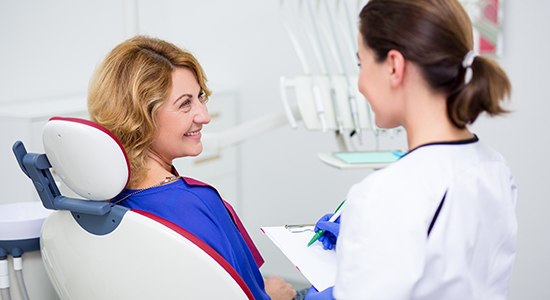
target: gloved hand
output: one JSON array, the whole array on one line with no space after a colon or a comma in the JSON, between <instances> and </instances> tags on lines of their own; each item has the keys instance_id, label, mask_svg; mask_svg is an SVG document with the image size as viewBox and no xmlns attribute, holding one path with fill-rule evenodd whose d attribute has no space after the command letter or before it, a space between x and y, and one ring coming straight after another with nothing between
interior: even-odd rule
<instances>
[{"instance_id":1,"label":"gloved hand","mask_svg":"<svg viewBox=\"0 0 550 300\"><path fill-rule=\"evenodd\" d=\"M333 213L329 213L320 218L316 225L314 229L316 233L320 229L325 230L324 234L318 240L323 244L323 248L331 250L335 248L337 240L339 234L340 224L340 216L333 222L327 221L332 217Z\"/></svg>"},{"instance_id":2,"label":"gloved hand","mask_svg":"<svg viewBox=\"0 0 550 300\"><path fill-rule=\"evenodd\" d=\"M319 292L312 286L311 286L306 295L304 299L305 300L333 300L334 298L332 293L333 291L333 287L328 288L321 292Z\"/></svg>"}]
</instances>

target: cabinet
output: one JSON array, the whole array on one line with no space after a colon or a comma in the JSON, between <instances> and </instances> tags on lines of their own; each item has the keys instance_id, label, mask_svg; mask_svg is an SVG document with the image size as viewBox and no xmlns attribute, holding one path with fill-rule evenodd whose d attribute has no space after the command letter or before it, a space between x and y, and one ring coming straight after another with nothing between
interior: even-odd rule
<instances>
[{"instance_id":1,"label":"cabinet","mask_svg":"<svg viewBox=\"0 0 550 300\"><path fill-rule=\"evenodd\" d=\"M18 165L12 150L12 146L17 140L21 140L25 145L28 152L37 153L43 153L42 136L42 128L51 116L67 116L83 118L87 118L86 99L84 95L80 96L49 98L0 103L0 186L3 192L3 197L0 197L0 204L17 202L38 201L39 199L30 180L23 173Z\"/></svg>"},{"instance_id":2,"label":"cabinet","mask_svg":"<svg viewBox=\"0 0 550 300\"><path fill-rule=\"evenodd\" d=\"M14 203L2 207L12 207L18 202L25 202L40 201L33 185L20 168L12 151L12 146L16 140L22 140L28 152L43 153L42 136L42 128L51 116L67 116L87 118L85 95L73 97L60 97L53 99L40 99L0 103L0 187L4 195L0 198L0 205ZM29 298L36 298L53 300L58 298L47 276L39 250L24 253L24 272ZM15 300L19 299L19 288L12 279L11 292ZM22 217L30 212L27 211L13 212L14 218L19 215ZM10 278L16 278L11 267L10 269Z\"/></svg>"}]
</instances>

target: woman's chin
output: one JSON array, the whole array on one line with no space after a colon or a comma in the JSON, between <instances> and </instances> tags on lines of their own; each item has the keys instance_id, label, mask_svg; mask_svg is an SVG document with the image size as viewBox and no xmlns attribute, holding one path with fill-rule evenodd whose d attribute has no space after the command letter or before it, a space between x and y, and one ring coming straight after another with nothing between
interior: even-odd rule
<instances>
[{"instance_id":1,"label":"woman's chin","mask_svg":"<svg viewBox=\"0 0 550 300\"><path fill-rule=\"evenodd\" d=\"M203 152L203 148L201 144L200 147L198 147L192 151L189 152L188 156L195 157L199 155Z\"/></svg>"}]
</instances>

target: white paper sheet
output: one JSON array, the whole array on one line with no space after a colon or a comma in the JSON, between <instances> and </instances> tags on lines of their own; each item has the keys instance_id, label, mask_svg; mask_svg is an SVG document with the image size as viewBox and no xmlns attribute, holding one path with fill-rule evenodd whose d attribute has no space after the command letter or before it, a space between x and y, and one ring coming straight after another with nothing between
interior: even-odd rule
<instances>
[{"instance_id":1,"label":"white paper sheet","mask_svg":"<svg viewBox=\"0 0 550 300\"><path fill-rule=\"evenodd\" d=\"M325 250L320 242L316 242L309 247L306 246L314 234L312 225L309 230L301 232L292 232L283 226L276 226L274 227L261 227L261 229L309 281L317 290L321 291L334 285L335 281L337 260L335 250Z\"/></svg>"}]
</instances>

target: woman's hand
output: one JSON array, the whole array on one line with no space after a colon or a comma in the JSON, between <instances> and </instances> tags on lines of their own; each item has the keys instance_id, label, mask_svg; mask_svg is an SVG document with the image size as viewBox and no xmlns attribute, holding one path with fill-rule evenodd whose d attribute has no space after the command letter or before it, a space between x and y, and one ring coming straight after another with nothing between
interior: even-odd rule
<instances>
[{"instance_id":1,"label":"woman's hand","mask_svg":"<svg viewBox=\"0 0 550 300\"><path fill-rule=\"evenodd\" d=\"M274 300L287 300L295 298L296 292L291 285L280 278L276 276L271 276L264 279L265 286L265 290L270 297Z\"/></svg>"},{"instance_id":2,"label":"woman's hand","mask_svg":"<svg viewBox=\"0 0 550 300\"><path fill-rule=\"evenodd\" d=\"M333 292L333 287L328 288L322 291L323 292L318 292L312 285L305 296L305 300L332 300L334 299L332 294Z\"/></svg>"},{"instance_id":3,"label":"woman's hand","mask_svg":"<svg viewBox=\"0 0 550 300\"><path fill-rule=\"evenodd\" d=\"M329 220L334 214L330 213L323 216L316 224L314 231L316 232L321 229L324 230L324 234L318 240L323 244L323 248L330 250L335 249L339 233L340 227L340 216L333 222L329 222Z\"/></svg>"}]
</instances>

